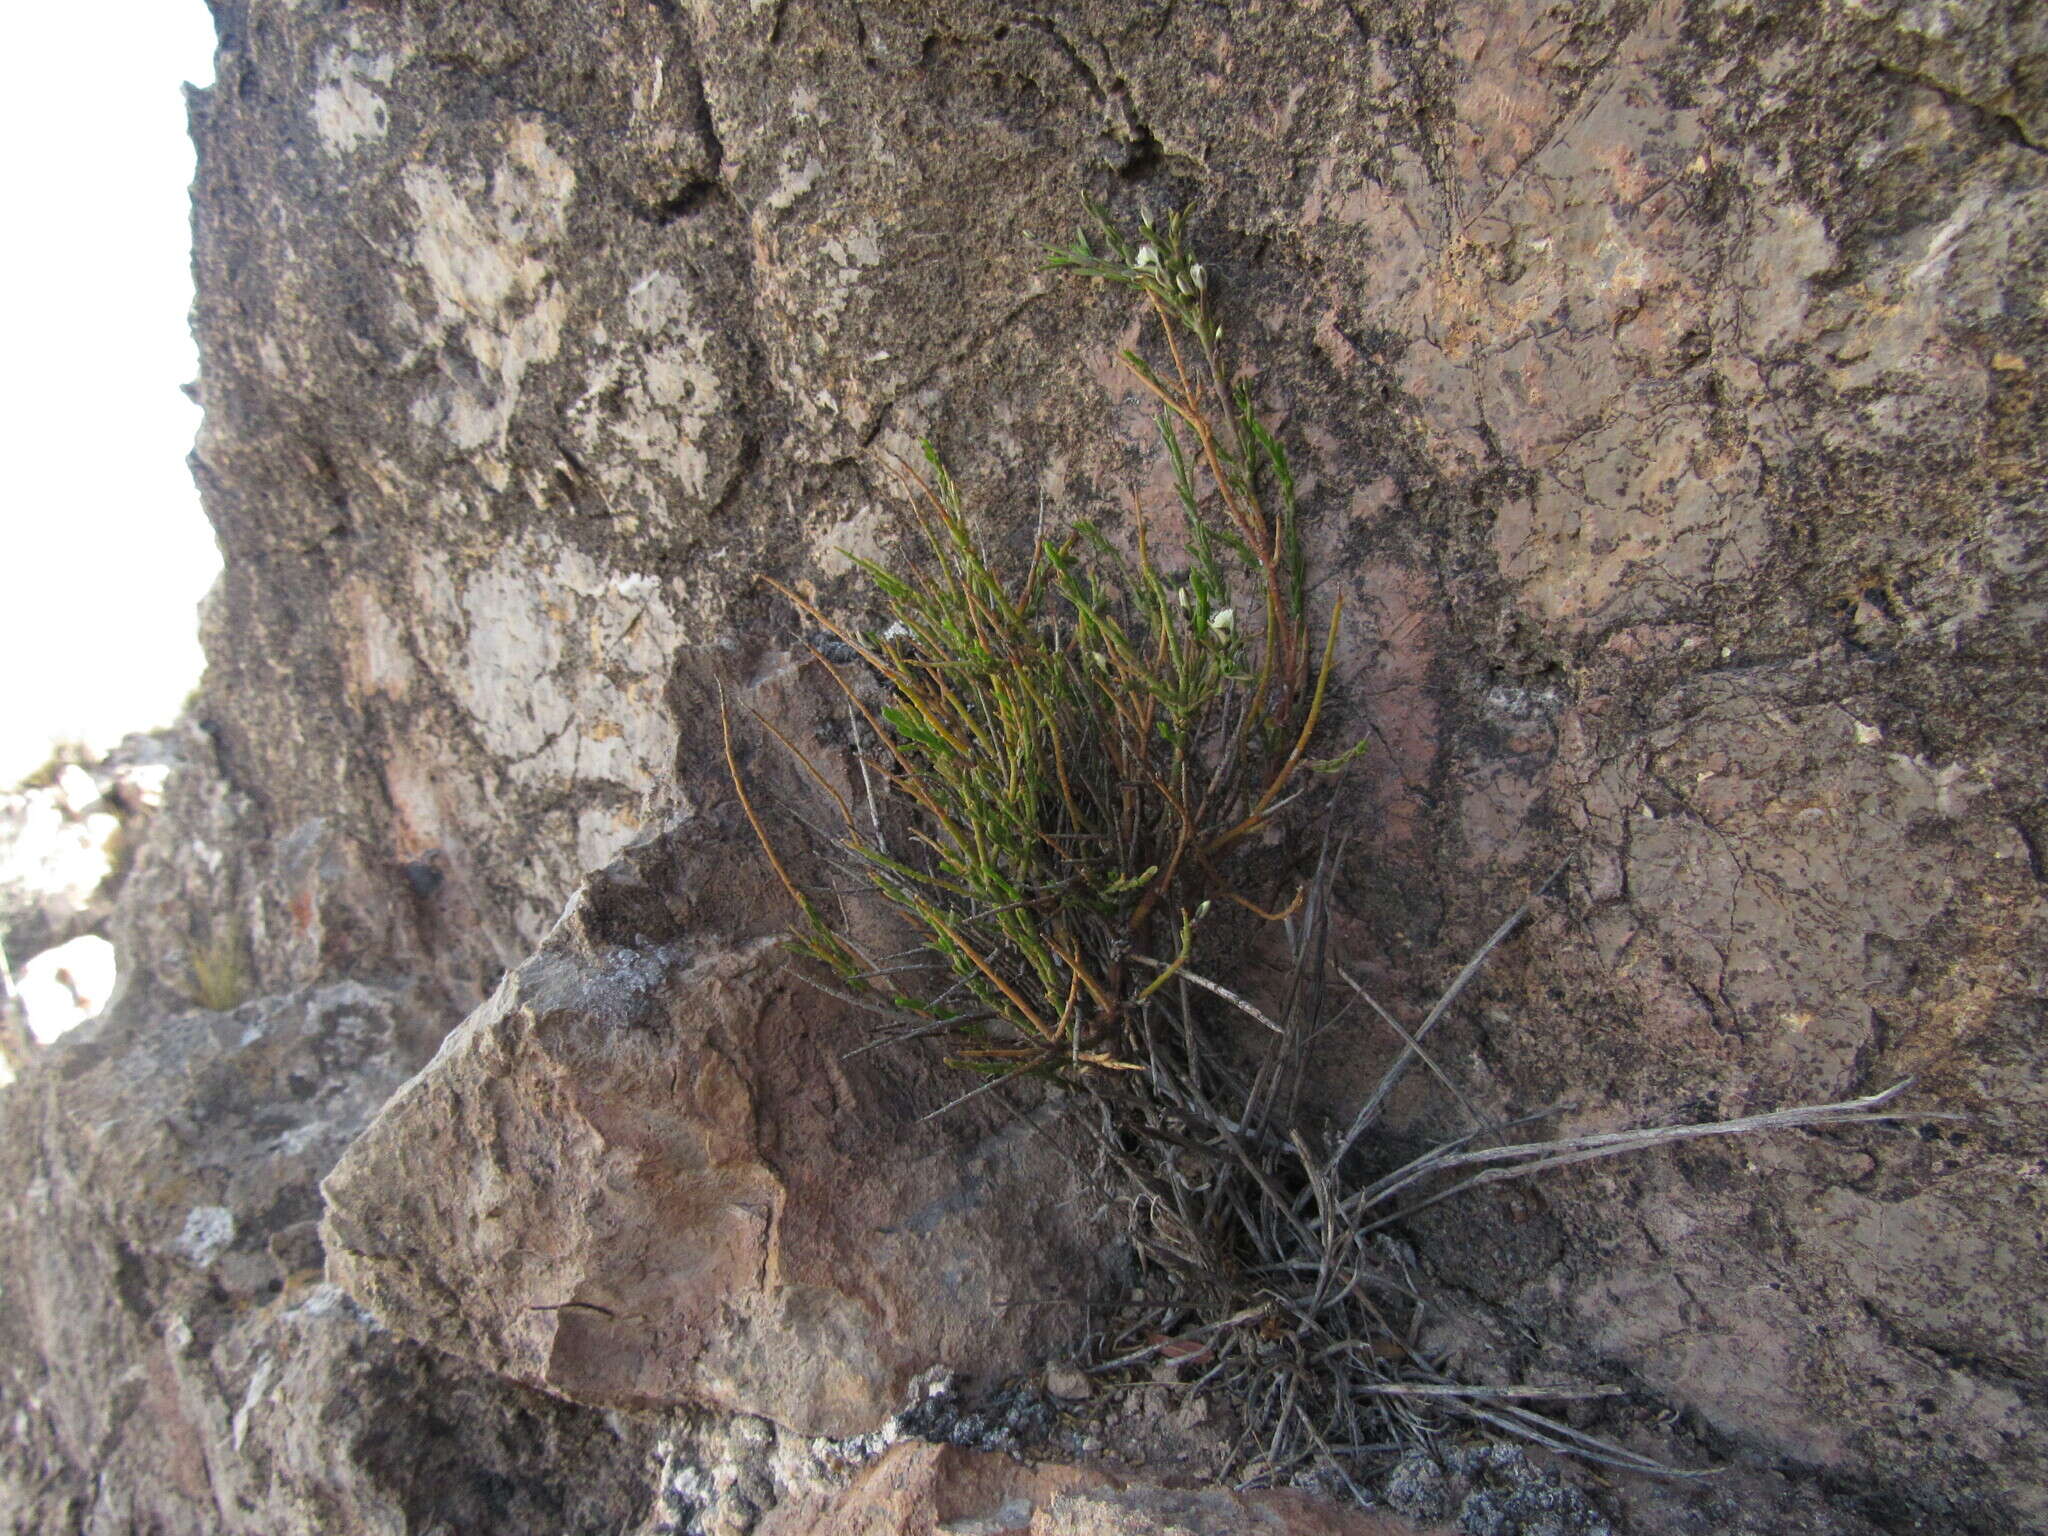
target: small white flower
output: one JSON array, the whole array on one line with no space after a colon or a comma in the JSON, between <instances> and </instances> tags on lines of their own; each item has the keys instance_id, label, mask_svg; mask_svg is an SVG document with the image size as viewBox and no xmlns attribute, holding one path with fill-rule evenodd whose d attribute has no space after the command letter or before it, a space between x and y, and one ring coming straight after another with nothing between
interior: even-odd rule
<instances>
[{"instance_id":1,"label":"small white flower","mask_svg":"<svg viewBox=\"0 0 2048 1536\"><path fill-rule=\"evenodd\" d=\"M1210 619L1210 626L1215 633L1226 637L1234 631L1235 615L1233 608L1225 608L1216 612Z\"/></svg>"},{"instance_id":2,"label":"small white flower","mask_svg":"<svg viewBox=\"0 0 2048 1536\"><path fill-rule=\"evenodd\" d=\"M1176 589L1176 599L1178 606L1184 610L1188 608L1190 601L1188 588Z\"/></svg>"},{"instance_id":3,"label":"small white flower","mask_svg":"<svg viewBox=\"0 0 2048 1536\"><path fill-rule=\"evenodd\" d=\"M1150 243L1139 246L1134 259L1134 265L1141 268L1157 268L1159 264L1159 257L1155 248Z\"/></svg>"},{"instance_id":4,"label":"small white flower","mask_svg":"<svg viewBox=\"0 0 2048 1536\"><path fill-rule=\"evenodd\" d=\"M1196 290L1201 291L1206 291L1206 277L1205 270L1199 262L1190 264L1189 276Z\"/></svg>"}]
</instances>

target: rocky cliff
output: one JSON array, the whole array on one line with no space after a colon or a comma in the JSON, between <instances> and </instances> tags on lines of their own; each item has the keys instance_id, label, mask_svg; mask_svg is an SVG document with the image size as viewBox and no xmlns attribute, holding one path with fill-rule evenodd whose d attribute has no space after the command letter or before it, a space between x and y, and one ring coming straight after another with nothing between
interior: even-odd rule
<instances>
[{"instance_id":1,"label":"rocky cliff","mask_svg":"<svg viewBox=\"0 0 2048 1536\"><path fill-rule=\"evenodd\" d=\"M226 556L191 737L112 916L124 973L117 1002L0 1094L0 1509L13 1532L1365 1530L1295 1495L1171 1491L1172 1424L1149 1468L1023 1471L983 1450L882 1447L884 1424L941 1378L1024 1382L1077 1343L1072 1311L1016 1303L1115 1284L1116 1239L1047 1106L927 1117L958 1085L915 1050L859 1054L860 1018L790 980L770 942L788 914L731 795L715 722L720 689L801 730L830 710L760 572L858 614L857 555L892 547L900 494L881 457L934 439L998 532L1173 501L1145 398L1116 367L1130 313L1039 265L1089 195L1123 216L1187 204L1232 333L1295 456L1320 593L1347 597L1340 708L1373 747L1340 789L1336 944L1390 1006L1414 1009L1561 859L1571 865L1439 1036L1438 1064L1488 1117L1564 1104L1563 1132L1740 1114L1916 1080L1911 1103L1958 1119L1710 1145L1554 1173L1434 1208L1405 1237L1462 1320L1436 1346L1482 1380L1564 1373L1632 1393L1586 1421L1647 1453L1727 1470L1702 1486L1494 1464L1469 1445L1381 1490L1399 1509L1477 1530L2018 1531L2048 1522L2048 1115L2040 1095L2048 777L2041 373L2048 365L2048 16L2030 4L1106 0L1087 6L827 0L217 0L218 81L192 98L203 429L193 463ZM1364 1085L1395 1043L1360 1030L1328 1048L1330 1103ZM1395 1106L1404 1136L1461 1133L1463 1109L1418 1087Z\"/></svg>"}]
</instances>

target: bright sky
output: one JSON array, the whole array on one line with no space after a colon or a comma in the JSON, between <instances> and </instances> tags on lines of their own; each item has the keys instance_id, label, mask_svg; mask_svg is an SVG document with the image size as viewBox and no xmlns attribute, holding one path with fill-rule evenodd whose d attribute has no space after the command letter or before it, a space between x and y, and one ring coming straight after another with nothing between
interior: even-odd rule
<instances>
[{"instance_id":1,"label":"bright sky","mask_svg":"<svg viewBox=\"0 0 2048 1536\"><path fill-rule=\"evenodd\" d=\"M0 264L10 305L4 370L0 370L0 704L0 786L44 760L55 737L110 743L126 732L168 723L199 677L196 608L220 566L185 463L200 413L179 391L198 371L187 324L191 302L188 194L194 167L180 82L209 83L214 30L203 0L115 0L102 6L48 4L13 7L8 29L14 66L0 98L0 133L15 181Z\"/></svg>"}]
</instances>

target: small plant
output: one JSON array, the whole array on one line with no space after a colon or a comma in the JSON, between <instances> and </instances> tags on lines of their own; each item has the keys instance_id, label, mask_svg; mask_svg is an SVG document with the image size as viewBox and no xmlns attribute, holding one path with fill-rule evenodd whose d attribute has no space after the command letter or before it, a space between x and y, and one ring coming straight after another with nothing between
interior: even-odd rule
<instances>
[{"instance_id":1,"label":"small plant","mask_svg":"<svg viewBox=\"0 0 2048 1536\"><path fill-rule=\"evenodd\" d=\"M1207 273L1188 249L1179 213L1128 240L1107 218L1052 255L1051 265L1133 290L1157 323L1162 365L1129 351L1124 361L1160 404L1159 428L1179 494L1186 564L1168 571L1141 514L1134 519L1129 553L1091 521L1036 545L1022 569L1008 575L976 536L959 487L929 444L924 475L904 468L923 559L903 573L860 559L887 615L879 629L858 633L778 582L775 588L880 681L880 696L814 649L871 735L876 751L863 765L910 814L893 840L874 805L862 811L837 794L839 848L915 936L908 964L867 955L774 860L802 915L795 948L828 968L851 995L952 1040L955 1062L993 1075L1135 1070L1148 1010L1173 978L1191 973L1203 925L1220 901L1260 911L1234 881L1231 854L1296 800L1321 718L1339 615L1317 636L1307 612L1302 554L1288 457L1223 361Z\"/></svg>"},{"instance_id":2,"label":"small plant","mask_svg":"<svg viewBox=\"0 0 2048 1536\"><path fill-rule=\"evenodd\" d=\"M819 984L893 1022L883 1039L939 1034L987 1090L1026 1074L1061 1080L1122 1206L1143 1289L1124 1303L1094 1303L1093 1371L1108 1378L1173 1362L1234 1421L1233 1477L1241 1486L1308 1481L1367 1500L1359 1478L1400 1448L1430 1441L1453 1417L1615 1467L1660 1472L1658 1464L1537 1410L1545 1399L1613 1395L1612 1386L1474 1386L1450 1378L1420 1345L1426 1298L1390 1228L1460 1190L1684 1139L1900 1119L1887 1093L1731 1120L1526 1142L1509 1136L1543 1115L1489 1126L1473 1111L1470 1133L1403 1162L1369 1143L1396 1083L1418 1062L1458 1093L1425 1049L1430 1034L1542 891L1504 922L1412 1030L1372 998L1329 950L1329 890L1342 839L1281 912L1261 911L1244 889L1243 843L1298 803L1315 759L1340 615L1311 623L1288 457L1224 362L1209 277L1187 248L1180 215L1127 236L1097 214L1094 231L1052 254L1051 265L1133 291L1155 323L1161 362L1130 351L1123 360L1154 398L1179 497L1186 559L1171 566L1141 515L1125 548L1093 522L1036 546L1013 574L979 541L960 488L928 445L926 473L903 468L922 559L903 572L862 560L885 620L862 632L771 582L829 640L811 648L860 725L854 752L867 803L858 806L795 744L763 722L836 805L838 862L901 923L906 943L874 956L788 872L748 794L725 717L726 758L745 814L800 913L791 946L832 976ZM1315 1125L1300 1109L1318 1042L1352 1018L1376 1020L1402 1042L1390 1067L1340 1128ZM1282 925L1293 966L1265 1008L1203 970L1219 903ZM1227 1011L1252 1022L1251 1041L1220 1027Z\"/></svg>"},{"instance_id":3,"label":"small plant","mask_svg":"<svg viewBox=\"0 0 2048 1536\"><path fill-rule=\"evenodd\" d=\"M204 942L194 941L187 950L187 957L192 983L190 997L199 1007L216 1012L228 1012L246 1002L251 993L252 984L243 929L239 920L227 920L215 927Z\"/></svg>"}]
</instances>

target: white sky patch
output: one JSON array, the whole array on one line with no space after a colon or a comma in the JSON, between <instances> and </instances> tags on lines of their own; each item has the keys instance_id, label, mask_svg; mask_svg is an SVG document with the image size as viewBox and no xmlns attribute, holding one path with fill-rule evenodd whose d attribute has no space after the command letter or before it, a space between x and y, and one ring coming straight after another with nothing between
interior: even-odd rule
<instances>
[{"instance_id":1,"label":"white sky patch","mask_svg":"<svg viewBox=\"0 0 2048 1536\"><path fill-rule=\"evenodd\" d=\"M0 500L0 785L37 766L60 737L110 744L125 732L168 723L199 677L196 607L220 565L185 462L200 412L179 390L198 370L187 323L191 304L189 187L194 167L180 82L212 79L213 28L203 0L150 0L117 8L49 5L16 8L9 30L15 59L44 65L16 68L0 101L0 137L15 146L7 211L11 238L0 246L0 271L9 300L7 367L0 375L0 442L6 465ZM46 66L90 59L89 72Z\"/></svg>"},{"instance_id":2,"label":"white sky patch","mask_svg":"<svg viewBox=\"0 0 2048 1536\"><path fill-rule=\"evenodd\" d=\"M104 938L87 935L43 951L21 964L15 981L30 1031L45 1046L99 1013L111 995L116 975L114 946Z\"/></svg>"}]
</instances>

